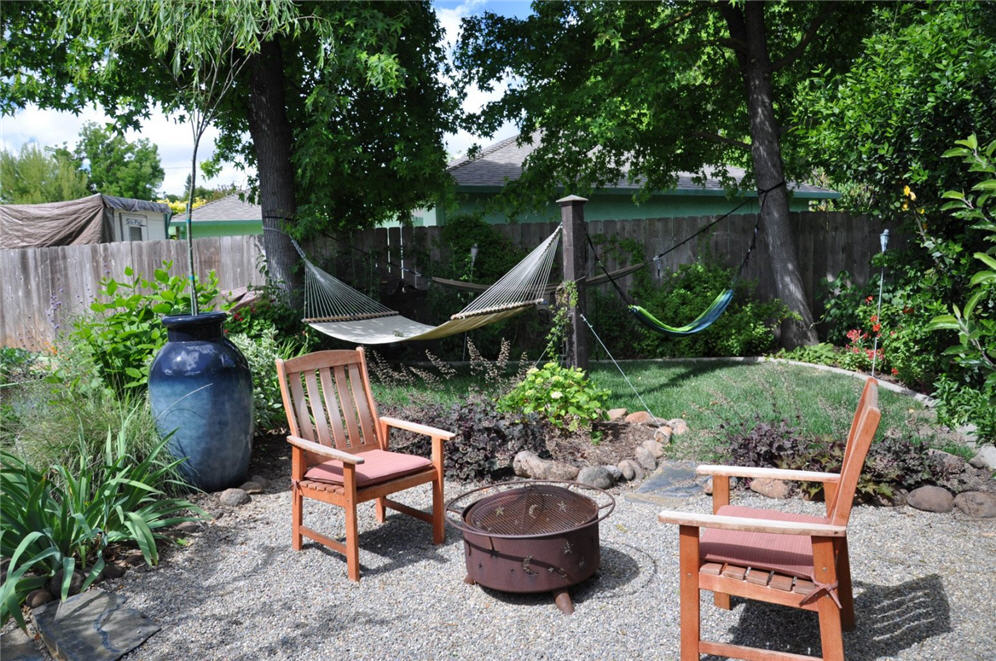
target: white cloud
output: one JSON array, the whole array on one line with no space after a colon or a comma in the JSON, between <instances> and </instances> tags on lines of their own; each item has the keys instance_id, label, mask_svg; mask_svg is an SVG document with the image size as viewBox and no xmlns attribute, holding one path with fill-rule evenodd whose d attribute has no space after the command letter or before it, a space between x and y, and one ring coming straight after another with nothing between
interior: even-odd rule
<instances>
[{"instance_id":1,"label":"white cloud","mask_svg":"<svg viewBox=\"0 0 996 661\"><path fill-rule=\"evenodd\" d=\"M109 121L109 116L93 106L83 109L78 116L68 112L40 109L35 106L29 106L13 116L0 118L0 147L5 150L17 152L23 144L33 142L43 147L52 147L66 144L72 149L77 142L82 125L88 121L102 124ZM173 194L181 194L190 171L193 143L193 139L189 125L176 122L156 110L141 125L141 130L126 132L126 138L132 142L144 137L156 145L165 175L161 190ZM220 186L234 183L242 188L247 185L248 175L229 164L225 164L220 174L205 182L202 172L198 171L198 184L208 186ZM217 130L210 126L201 139L198 156L198 164L213 156Z\"/></svg>"},{"instance_id":2,"label":"white cloud","mask_svg":"<svg viewBox=\"0 0 996 661\"><path fill-rule=\"evenodd\" d=\"M0 117L0 147L9 151L18 151L24 143L34 142L42 146L75 145L82 125L87 121L105 123L109 119L101 110L92 106L84 109L77 115L30 106L10 117ZM157 145L165 177L161 188L166 193L181 194L189 171L193 143L189 125L176 122L155 110L148 119L142 122L141 129L125 134L130 141L145 137ZM523 15L528 12L528 3L500 2L496 0L467 0L449 7L436 6L435 10L445 34L446 48L450 51L458 38L461 19L487 10L507 15ZM474 143L486 145L516 134L516 127L509 121L491 136L481 136L462 131L445 136L445 147L450 155L462 155ZM233 183L243 188L254 170L244 172L229 164L224 164L220 174L206 182L198 169L198 183L208 186L221 186ZM486 102L500 98L508 84L503 81L491 93L475 88L469 90L463 104L464 111L478 111ZM213 155L217 130L210 126L201 141L198 157L199 164Z\"/></svg>"}]
</instances>

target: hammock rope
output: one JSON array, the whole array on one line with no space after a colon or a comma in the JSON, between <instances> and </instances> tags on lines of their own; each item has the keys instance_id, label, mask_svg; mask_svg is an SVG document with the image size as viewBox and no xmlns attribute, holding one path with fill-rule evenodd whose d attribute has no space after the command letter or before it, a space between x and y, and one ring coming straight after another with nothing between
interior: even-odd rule
<instances>
[{"instance_id":1,"label":"hammock rope","mask_svg":"<svg viewBox=\"0 0 996 661\"><path fill-rule=\"evenodd\" d=\"M554 232L506 274L446 322L438 326L431 326L409 319L359 291L313 264L296 241L290 239L305 265L304 322L319 331L336 338L363 344L377 344L411 340L437 339L470 330L511 317L527 308L542 302L562 230L559 226Z\"/></svg>"},{"instance_id":2,"label":"hammock rope","mask_svg":"<svg viewBox=\"0 0 996 661\"><path fill-rule=\"evenodd\" d=\"M588 243L593 252L595 261L603 271L631 312L638 321L652 330L662 333L679 336L694 334L706 329L720 317L732 301L736 283L745 269L756 245L761 219L768 194L787 183L783 180L777 184L759 192L760 205L749 246L737 270L732 277L728 288L719 293L701 314L692 321L682 326L671 326L661 321L631 298L607 271L589 237ZM653 261L660 263L661 258L698 236L732 214L748 201L744 201L683 240L653 257Z\"/></svg>"}]
</instances>

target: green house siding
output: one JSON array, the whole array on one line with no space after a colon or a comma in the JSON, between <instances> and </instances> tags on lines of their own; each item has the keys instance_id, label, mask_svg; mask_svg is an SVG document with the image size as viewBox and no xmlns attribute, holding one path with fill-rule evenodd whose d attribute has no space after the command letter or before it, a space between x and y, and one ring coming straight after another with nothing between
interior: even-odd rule
<instances>
[{"instance_id":1,"label":"green house siding","mask_svg":"<svg viewBox=\"0 0 996 661\"><path fill-rule=\"evenodd\" d=\"M584 209L585 218L590 221L701 216L714 216L729 212L746 199L742 197L729 198L710 192L691 191L672 194L655 195L638 205L632 200L632 191L598 192L591 195ZM496 191L464 191L457 194L457 207L450 209L429 209L419 219L426 225L444 225L447 219L467 215L479 216L491 224L509 223L509 217L503 213L488 210L488 205ZM558 220L560 216L559 206L552 199L549 206L543 210L519 215L512 220L525 223ZM790 211L808 211L810 197L794 196L790 198ZM738 213L758 213L759 207L756 197L750 197L745 205L738 209Z\"/></svg>"},{"instance_id":2,"label":"green house siding","mask_svg":"<svg viewBox=\"0 0 996 661\"><path fill-rule=\"evenodd\" d=\"M203 238L208 237L262 234L262 220L199 220L192 222L192 232L193 238ZM185 218L175 216L170 226L171 237L186 239L186 227Z\"/></svg>"}]
</instances>

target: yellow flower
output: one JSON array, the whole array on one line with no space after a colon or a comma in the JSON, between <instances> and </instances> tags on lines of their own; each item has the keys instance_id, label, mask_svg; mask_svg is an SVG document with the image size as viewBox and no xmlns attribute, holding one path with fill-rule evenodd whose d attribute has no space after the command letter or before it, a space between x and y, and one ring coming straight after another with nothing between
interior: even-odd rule
<instances>
[{"instance_id":1,"label":"yellow flower","mask_svg":"<svg viewBox=\"0 0 996 661\"><path fill-rule=\"evenodd\" d=\"M905 187L904 185L903 193L905 197L909 197L911 193L911 189L907 184Z\"/></svg>"},{"instance_id":2,"label":"yellow flower","mask_svg":"<svg viewBox=\"0 0 996 661\"><path fill-rule=\"evenodd\" d=\"M909 210L909 206L907 201L903 201L901 209L904 211L908 211Z\"/></svg>"}]
</instances>

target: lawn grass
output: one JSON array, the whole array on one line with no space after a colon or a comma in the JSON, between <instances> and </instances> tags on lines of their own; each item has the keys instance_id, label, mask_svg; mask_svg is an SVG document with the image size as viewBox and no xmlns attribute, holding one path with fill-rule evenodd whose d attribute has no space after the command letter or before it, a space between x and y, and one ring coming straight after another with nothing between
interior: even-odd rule
<instances>
[{"instance_id":1,"label":"lawn grass","mask_svg":"<svg viewBox=\"0 0 996 661\"><path fill-rule=\"evenodd\" d=\"M759 419L767 421L784 420L807 437L845 436L847 432L864 380L807 366L775 362L710 361L629 361L622 363L623 370L652 413L662 419L684 418L692 431L676 450L677 454L704 459L719 457L719 450L728 444L721 426ZM930 446L948 447L951 439L933 421L933 414L911 396L880 389L880 406L883 416L879 434L902 435ZM461 402L472 388L481 387L482 383L465 369L459 369L455 376L428 385L418 379L406 386L374 384L375 397L380 405L391 407L415 401L434 401L449 404ZM597 385L610 391L609 408L625 408L630 411L644 410L644 405L612 363L593 363L588 373Z\"/></svg>"}]
</instances>

